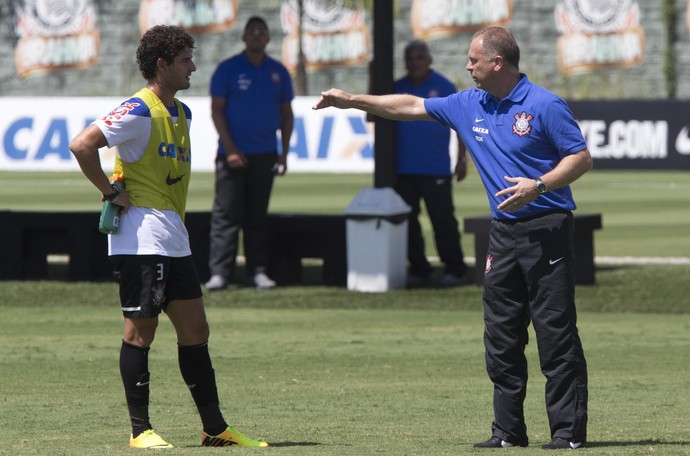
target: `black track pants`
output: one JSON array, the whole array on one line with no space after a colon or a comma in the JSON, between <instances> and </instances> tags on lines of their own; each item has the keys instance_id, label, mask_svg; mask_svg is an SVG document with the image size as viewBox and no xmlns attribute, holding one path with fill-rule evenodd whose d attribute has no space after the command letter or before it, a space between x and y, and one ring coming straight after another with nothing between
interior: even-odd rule
<instances>
[{"instance_id":1,"label":"black track pants","mask_svg":"<svg viewBox=\"0 0 690 456\"><path fill-rule=\"evenodd\" d=\"M528 340L528 326L532 321L537 339L541 370L547 379L545 397L552 438L558 437L577 442L586 442L587 406L587 367L576 323L577 319L574 298L575 269L574 228L572 214L558 212L518 221L492 221L484 282L484 303L486 361L488 374L494 385L494 412L493 435L511 441L528 441L523 408L528 372L524 351Z\"/></svg>"}]
</instances>

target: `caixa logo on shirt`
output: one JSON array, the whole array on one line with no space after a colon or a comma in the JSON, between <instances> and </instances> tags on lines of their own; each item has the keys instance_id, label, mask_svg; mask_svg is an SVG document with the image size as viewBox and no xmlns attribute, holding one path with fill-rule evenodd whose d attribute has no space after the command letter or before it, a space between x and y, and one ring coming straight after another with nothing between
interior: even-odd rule
<instances>
[{"instance_id":1,"label":"caixa logo on shirt","mask_svg":"<svg viewBox=\"0 0 690 456\"><path fill-rule=\"evenodd\" d=\"M158 155L164 158L171 158L179 161L186 162L190 162L191 158L187 148L185 147L177 146L174 144L163 142L161 142L158 147Z\"/></svg>"}]
</instances>

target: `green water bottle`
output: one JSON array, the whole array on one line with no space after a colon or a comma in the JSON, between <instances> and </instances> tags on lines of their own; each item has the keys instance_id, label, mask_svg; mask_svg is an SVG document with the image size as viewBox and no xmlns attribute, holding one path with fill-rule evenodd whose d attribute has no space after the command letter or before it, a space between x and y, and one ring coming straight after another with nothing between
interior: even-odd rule
<instances>
[{"instance_id":1,"label":"green water bottle","mask_svg":"<svg viewBox=\"0 0 690 456\"><path fill-rule=\"evenodd\" d=\"M99 232L106 234L116 234L119 228L120 216L122 207L105 198L104 197L99 223ZM121 180L115 180L110 183L119 190L118 192L124 189L124 182Z\"/></svg>"}]
</instances>

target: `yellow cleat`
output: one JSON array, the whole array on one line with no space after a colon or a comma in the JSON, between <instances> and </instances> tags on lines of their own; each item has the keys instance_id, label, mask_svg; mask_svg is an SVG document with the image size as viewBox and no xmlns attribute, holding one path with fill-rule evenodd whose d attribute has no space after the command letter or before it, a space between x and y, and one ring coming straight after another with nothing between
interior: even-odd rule
<instances>
[{"instance_id":1,"label":"yellow cleat","mask_svg":"<svg viewBox=\"0 0 690 456\"><path fill-rule=\"evenodd\" d=\"M145 431L139 435L135 438L131 437L129 446L132 448L173 448L173 446L165 441L157 434L151 429Z\"/></svg>"},{"instance_id":2,"label":"yellow cleat","mask_svg":"<svg viewBox=\"0 0 690 456\"><path fill-rule=\"evenodd\" d=\"M266 442L252 439L245 436L233 428L229 426L224 432L216 436L211 436L205 433L202 434L202 446L213 447L221 447L235 445L243 447L267 447L270 445Z\"/></svg>"}]
</instances>

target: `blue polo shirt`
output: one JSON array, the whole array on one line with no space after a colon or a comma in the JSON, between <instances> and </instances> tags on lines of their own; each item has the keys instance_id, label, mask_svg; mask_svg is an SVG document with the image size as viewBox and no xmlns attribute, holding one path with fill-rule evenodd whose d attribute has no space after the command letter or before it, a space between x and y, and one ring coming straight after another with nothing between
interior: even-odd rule
<instances>
[{"instance_id":1,"label":"blue polo shirt","mask_svg":"<svg viewBox=\"0 0 690 456\"><path fill-rule=\"evenodd\" d=\"M494 197L496 192L513 185L505 180L503 176L537 178L552 170L563 157L580 151L586 148L584 137L570 110L564 100L543 88L530 82L523 73L519 82L505 99L499 100L485 91L474 88L465 90L445 98L425 99L425 108L428 114L440 123L456 130L467 147L484 183L489 201L492 216L497 219L519 219L558 209L572 210L576 208L569 186L547 192L524 207L512 213L506 213L496 210L497 206L508 196Z\"/></svg>"},{"instance_id":2,"label":"blue polo shirt","mask_svg":"<svg viewBox=\"0 0 690 456\"><path fill-rule=\"evenodd\" d=\"M276 131L281 127L281 107L283 103L290 102L294 97L289 73L281 63L267 56L259 66L252 65L244 51L220 63L212 76L210 84L210 95L227 99L225 114L231 137L239 149L246 154L256 154L277 151ZM219 143L218 155L225 155L224 147Z\"/></svg>"},{"instance_id":3,"label":"blue polo shirt","mask_svg":"<svg viewBox=\"0 0 690 456\"><path fill-rule=\"evenodd\" d=\"M444 176L452 175L450 154L449 156L450 129L435 122L423 121L396 122L397 174ZM443 97L453 94L457 91L454 84L440 74L432 70L426 80L420 86L415 86L410 77L406 76L396 81L394 85L395 93L410 94L424 98Z\"/></svg>"}]
</instances>

